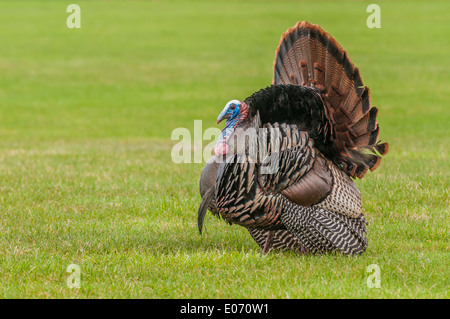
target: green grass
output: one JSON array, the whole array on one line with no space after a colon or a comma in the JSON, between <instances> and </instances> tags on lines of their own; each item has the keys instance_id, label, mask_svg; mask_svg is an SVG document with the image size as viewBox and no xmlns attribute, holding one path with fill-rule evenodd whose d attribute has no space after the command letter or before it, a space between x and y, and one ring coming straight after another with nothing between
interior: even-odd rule
<instances>
[{"instance_id":1,"label":"green grass","mask_svg":"<svg viewBox=\"0 0 450 319\"><path fill-rule=\"evenodd\" d=\"M450 119L449 102L450 44L450 3L445 1L430 3L377 1L381 7L382 29L367 29L366 24L368 2L226 1L208 2L76 1L81 6L82 29L66 28L68 1L1 1L0 9L0 298L409 298L449 298L449 174ZM305 256L275 252L262 256L244 228L228 225L208 214L205 235L198 236L195 217L199 203L198 182L203 164L174 164L171 159L171 131L179 126L193 129L194 119L203 119L203 128L215 126L215 118L227 101L243 98L271 82L273 54L283 31L303 19L319 24L338 39L361 70L365 83L371 87L373 105L378 105L382 141L390 141L391 149L378 170L357 181L363 196L364 211L369 223L369 249L360 257L326 256ZM68 289L66 267L75 263L81 267L81 288ZM366 268L372 264L380 265L381 288L368 289Z\"/></svg>"}]
</instances>

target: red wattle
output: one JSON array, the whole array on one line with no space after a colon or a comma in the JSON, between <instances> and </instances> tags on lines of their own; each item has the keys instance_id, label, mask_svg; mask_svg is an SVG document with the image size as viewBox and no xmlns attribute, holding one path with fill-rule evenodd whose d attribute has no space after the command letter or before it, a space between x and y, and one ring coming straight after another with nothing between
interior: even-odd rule
<instances>
[{"instance_id":1,"label":"red wattle","mask_svg":"<svg viewBox=\"0 0 450 319\"><path fill-rule=\"evenodd\" d=\"M224 155L228 153L229 149L229 146L225 143L219 143L221 144L216 144L214 148L214 153L216 157L219 157L220 155Z\"/></svg>"}]
</instances>

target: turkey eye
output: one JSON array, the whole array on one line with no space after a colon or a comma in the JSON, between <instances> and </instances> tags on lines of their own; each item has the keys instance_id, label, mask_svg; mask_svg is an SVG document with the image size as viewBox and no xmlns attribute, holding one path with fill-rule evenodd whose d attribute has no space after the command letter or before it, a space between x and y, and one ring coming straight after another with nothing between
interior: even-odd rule
<instances>
[{"instance_id":1,"label":"turkey eye","mask_svg":"<svg viewBox=\"0 0 450 319\"><path fill-rule=\"evenodd\" d=\"M236 106L234 104L229 107L231 108L229 109L234 110Z\"/></svg>"}]
</instances>

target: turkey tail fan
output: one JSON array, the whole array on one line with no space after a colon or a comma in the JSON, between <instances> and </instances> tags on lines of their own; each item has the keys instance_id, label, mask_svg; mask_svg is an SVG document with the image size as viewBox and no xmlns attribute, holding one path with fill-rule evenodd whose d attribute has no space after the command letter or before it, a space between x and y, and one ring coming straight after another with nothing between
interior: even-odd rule
<instances>
[{"instance_id":1,"label":"turkey tail fan","mask_svg":"<svg viewBox=\"0 0 450 319\"><path fill-rule=\"evenodd\" d=\"M322 99L332 132L329 142L331 150L330 158L350 176L354 178L362 178L369 169L373 172L381 162L381 156L386 154L388 150L388 143L382 143L378 142L379 130L377 119L378 109L371 106L370 93L369 88L363 84L359 69L352 63L347 53L333 37L318 26L302 20L283 34L275 54L273 84L286 84L306 86L314 90Z\"/></svg>"}]
</instances>

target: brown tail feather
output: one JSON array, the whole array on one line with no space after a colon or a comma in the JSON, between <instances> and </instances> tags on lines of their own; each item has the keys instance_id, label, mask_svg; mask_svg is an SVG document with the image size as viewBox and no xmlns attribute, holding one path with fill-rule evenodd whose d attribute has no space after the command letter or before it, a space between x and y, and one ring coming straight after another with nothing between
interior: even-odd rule
<instances>
[{"instance_id":1,"label":"brown tail feather","mask_svg":"<svg viewBox=\"0 0 450 319\"><path fill-rule=\"evenodd\" d=\"M377 118L378 110L376 107L372 107L369 112L368 112L360 119L349 127L350 131L351 134L355 137L359 136L363 134L368 131L373 131L377 125Z\"/></svg>"},{"instance_id":2,"label":"brown tail feather","mask_svg":"<svg viewBox=\"0 0 450 319\"><path fill-rule=\"evenodd\" d=\"M376 107L371 107L370 94L369 88L364 85L358 68L352 63L347 53L333 37L318 26L302 20L284 33L275 54L273 84L292 84L313 87L321 96L327 109L328 119L333 128L333 132L329 147L333 150L331 159L342 167L352 178L364 176L368 169L372 171L380 165L381 155L387 154L388 149L388 143L380 144L378 140L379 130L377 119L378 111Z\"/></svg>"}]
</instances>

